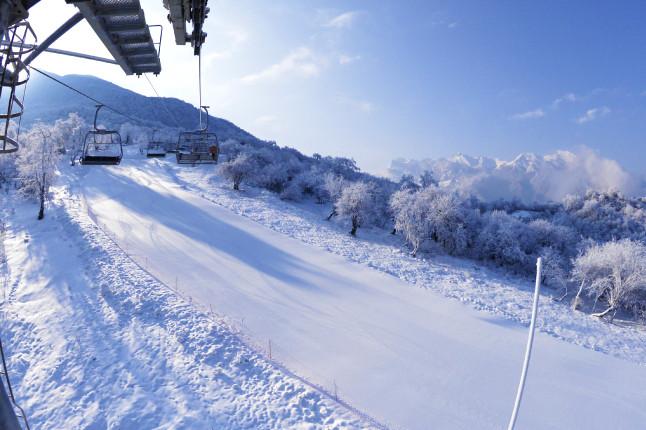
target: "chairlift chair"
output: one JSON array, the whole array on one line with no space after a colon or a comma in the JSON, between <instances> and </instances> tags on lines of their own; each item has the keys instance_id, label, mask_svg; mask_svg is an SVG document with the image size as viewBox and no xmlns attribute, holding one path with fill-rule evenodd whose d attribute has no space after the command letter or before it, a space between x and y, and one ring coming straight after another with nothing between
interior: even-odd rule
<instances>
[{"instance_id":1,"label":"chairlift chair","mask_svg":"<svg viewBox=\"0 0 646 430\"><path fill-rule=\"evenodd\" d=\"M177 146L177 151L176 156L178 164L217 164L219 153L219 142L216 134L212 132L208 132L208 106L201 107L206 113L206 122L204 127L200 130L180 133Z\"/></svg>"},{"instance_id":2,"label":"chairlift chair","mask_svg":"<svg viewBox=\"0 0 646 430\"><path fill-rule=\"evenodd\" d=\"M152 158L165 157L167 152L165 143L159 140L155 140L155 132L158 130L154 129L152 135L151 139L148 143L146 149L146 157Z\"/></svg>"},{"instance_id":3,"label":"chairlift chair","mask_svg":"<svg viewBox=\"0 0 646 430\"><path fill-rule=\"evenodd\" d=\"M97 127L97 119L99 111L104 105L97 105L94 120L94 130L90 130L85 136L83 148L79 162L84 165L119 165L123 156L123 148L120 134L113 130L101 129Z\"/></svg>"}]
</instances>

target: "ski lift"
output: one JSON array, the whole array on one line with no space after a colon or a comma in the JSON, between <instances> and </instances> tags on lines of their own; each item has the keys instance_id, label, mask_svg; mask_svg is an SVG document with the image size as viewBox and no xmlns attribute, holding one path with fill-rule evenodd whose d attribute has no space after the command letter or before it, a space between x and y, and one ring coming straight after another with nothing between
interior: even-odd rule
<instances>
[{"instance_id":1,"label":"ski lift","mask_svg":"<svg viewBox=\"0 0 646 430\"><path fill-rule=\"evenodd\" d=\"M217 163L219 154L219 142L216 134L208 131L208 106L200 106L206 113L206 122L204 127L200 130L180 133L177 146L177 151L176 155L178 164L213 164Z\"/></svg>"},{"instance_id":2,"label":"ski lift","mask_svg":"<svg viewBox=\"0 0 646 430\"><path fill-rule=\"evenodd\" d=\"M113 130L101 129L97 127L97 119L99 111L104 105L97 105L94 120L94 130L90 130L85 137L82 153L80 159L80 163L86 165L119 165L123 156L123 151L121 137L119 133Z\"/></svg>"},{"instance_id":3,"label":"ski lift","mask_svg":"<svg viewBox=\"0 0 646 430\"><path fill-rule=\"evenodd\" d=\"M155 139L155 133L158 130L154 129L152 135L152 136L146 147L146 156L150 158L165 157L167 151L165 142L160 141Z\"/></svg>"}]
</instances>

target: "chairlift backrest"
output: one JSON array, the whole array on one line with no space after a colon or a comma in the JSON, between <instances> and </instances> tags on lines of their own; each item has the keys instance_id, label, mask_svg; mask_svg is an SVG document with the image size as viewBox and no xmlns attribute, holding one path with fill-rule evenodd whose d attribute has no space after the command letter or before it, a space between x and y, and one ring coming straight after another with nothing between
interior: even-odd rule
<instances>
[{"instance_id":1,"label":"chairlift backrest","mask_svg":"<svg viewBox=\"0 0 646 430\"><path fill-rule=\"evenodd\" d=\"M80 160L81 164L90 165L115 165L121 162L123 155L123 147L121 137L117 131L97 127L97 120L99 111L103 106L98 104L93 121L94 129L87 132L84 141L83 149Z\"/></svg>"}]
</instances>

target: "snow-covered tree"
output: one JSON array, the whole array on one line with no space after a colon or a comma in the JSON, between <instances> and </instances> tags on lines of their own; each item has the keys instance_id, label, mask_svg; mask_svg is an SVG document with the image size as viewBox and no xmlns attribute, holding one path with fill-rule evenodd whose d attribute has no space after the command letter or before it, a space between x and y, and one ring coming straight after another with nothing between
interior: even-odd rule
<instances>
[{"instance_id":1,"label":"snow-covered tree","mask_svg":"<svg viewBox=\"0 0 646 430\"><path fill-rule=\"evenodd\" d=\"M433 174L430 170L426 170L420 175L419 179L421 187L424 188L431 186L435 186L439 185Z\"/></svg>"},{"instance_id":2,"label":"snow-covered tree","mask_svg":"<svg viewBox=\"0 0 646 430\"><path fill-rule=\"evenodd\" d=\"M360 181L350 184L342 190L341 194L335 205L336 212L340 216L349 218L352 226L350 234L354 236L358 228L368 222L374 212L374 184Z\"/></svg>"},{"instance_id":3,"label":"snow-covered tree","mask_svg":"<svg viewBox=\"0 0 646 430\"><path fill-rule=\"evenodd\" d=\"M594 297L595 302L601 301L607 304L606 309L594 315L602 318L608 316L611 322L619 308L630 308L632 301L646 292L646 244L626 239L619 241L611 241L604 244L592 246L584 253L575 259L573 263L573 279L581 284L575 300L576 307L582 293Z\"/></svg>"},{"instance_id":4,"label":"snow-covered tree","mask_svg":"<svg viewBox=\"0 0 646 430\"><path fill-rule=\"evenodd\" d=\"M431 237L432 227L428 212L433 196L428 193L418 193L404 189L394 193L391 198L390 202L390 206L394 216L394 226L396 231L401 233L412 248L412 255L415 256L423 243Z\"/></svg>"},{"instance_id":5,"label":"snow-covered tree","mask_svg":"<svg viewBox=\"0 0 646 430\"><path fill-rule=\"evenodd\" d=\"M529 270L533 270L535 259L524 251L530 234L529 230L523 222L504 212L497 210L486 214L482 217L483 223L482 229L477 234L474 256L485 261L491 261L501 266L507 267L517 271L525 273Z\"/></svg>"},{"instance_id":6,"label":"snow-covered tree","mask_svg":"<svg viewBox=\"0 0 646 430\"><path fill-rule=\"evenodd\" d=\"M327 221L338 214L335 204L340 198L344 188L346 187L348 183L342 176L329 172L324 175L323 182L323 188L324 194L327 198L328 201L333 203L333 207L327 219Z\"/></svg>"},{"instance_id":7,"label":"snow-covered tree","mask_svg":"<svg viewBox=\"0 0 646 430\"><path fill-rule=\"evenodd\" d=\"M414 177L412 175L408 174L403 174L405 175L402 175L399 181L399 189L402 190L417 191L420 187L415 181Z\"/></svg>"},{"instance_id":8,"label":"snow-covered tree","mask_svg":"<svg viewBox=\"0 0 646 430\"><path fill-rule=\"evenodd\" d=\"M463 255L471 243L475 225L471 217L475 217L475 213L471 214L456 195L442 190L435 186L429 186L417 192L402 190L395 193L391 199L391 209L394 215L395 229L401 232L413 248L414 256L424 241L431 240L441 245L448 253L456 255Z\"/></svg>"},{"instance_id":9,"label":"snow-covered tree","mask_svg":"<svg viewBox=\"0 0 646 430\"><path fill-rule=\"evenodd\" d=\"M316 168L298 173L287 185L280 195L282 199L297 201L302 200L304 196L311 196L315 198L318 203L324 203L326 196L323 186L324 182L324 177L320 171Z\"/></svg>"},{"instance_id":10,"label":"snow-covered tree","mask_svg":"<svg viewBox=\"0 0 646 430\"><path fill-rule=\"evenodd\" d=\"M69 114L66 119L60 119L56 120L53 126L49 127L51 134L51 138L58 149L60 151L64 153L68 151L74 152L80 148L82 144L84 136L84 131L87 127L87 125L81 116L74 112Z\"/></svg>"},{"instance_id":11,"label":"snow-covered tree","mask_svg":"<svg viewBox=\"0 0 646 430\"><path fill-rule=\"evenodd\" d=\"M239 190L241 183L252 175L257 166L253 157L246 153L240 153L234 159L219 164L218 169L221 175L232 182L233 188L235 190Z\"/></svg>"},{"instance_id":12,"label":"snow-covered tree","mask_svg":"<svg viewBox=\"0 0 646 430\"><path fill-rule=\"evenodd\" d=\"M52 183L56 173L57 166L61 156L59 149L52 138L50 129L42 124L36 124L32 128L24 137L24 144L19 153L17 160L17 166L20 179L20 187L23 193L28 196L37 198L39 202L40 207L38 215L39 220L44 218L45 203L49 196L49 189Z\"/></svg>"}]
</instances>

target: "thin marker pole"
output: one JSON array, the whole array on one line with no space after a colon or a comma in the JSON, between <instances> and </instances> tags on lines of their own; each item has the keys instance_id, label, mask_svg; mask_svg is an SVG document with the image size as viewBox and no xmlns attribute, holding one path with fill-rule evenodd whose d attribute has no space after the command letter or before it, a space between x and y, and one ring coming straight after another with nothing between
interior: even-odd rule
<instances>
[{"instance_id":1,"label":"thin marker pole","mask_svg":"<svg viewBox=\"0 0 646 430\"><path fill-rule=\"evenodd\" d=\"M520 380L513 410L508 426L508 430L514 430L521 402L532 350L538 306L541 281L542 263L542 258L537 258L537 268L532 313L524 361Z\"/></svg>"}]
</instances>

